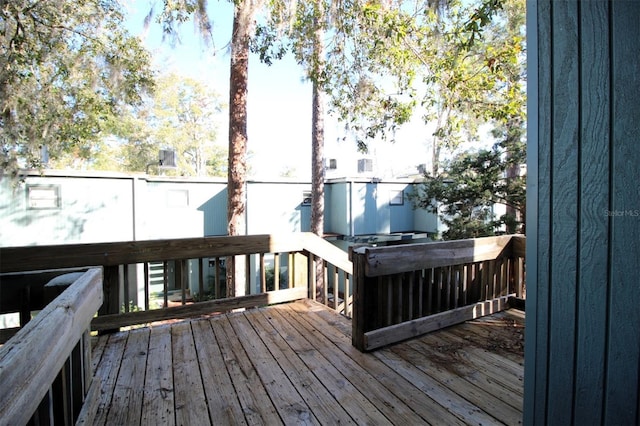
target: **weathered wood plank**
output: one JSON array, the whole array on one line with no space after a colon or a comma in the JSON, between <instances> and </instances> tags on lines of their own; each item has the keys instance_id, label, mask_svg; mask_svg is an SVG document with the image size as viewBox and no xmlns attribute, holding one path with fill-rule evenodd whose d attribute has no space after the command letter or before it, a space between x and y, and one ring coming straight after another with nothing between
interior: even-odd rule
<instances>
[{"instance_id":1,"label":"weathered wood plank","mask_svg":"<svg viewBox=\"0 0 640 426\"><path fill-rule=\"evenodd\" d=\"M281 311L294 327L306 335L310 343L323 354L323 356L348 378L379 410L389 418L393 418L396 423L418 424L427 421L407 406L403 400L407 400L406 386L401 395L389 391L389 386L396 386L403 389L402 385L397 385L397 381L405 382L398 375L392 372L374 369L372 365L366 363L371 360L351 345L338 345L339 352L335 350L336 340L327 337L324 333L330 333L333 338L338 339L340 334L322 322L314 321L319 317L311 315L296 315L296 310L306 311L305 306L292 304L274 306L274 309ZM351 356L345 357L339 354L343 349L349 351ZM362 421L356 418L357 423Z\"/></svg>"},{"instance_id":2,"label":"weathered wood plank","mask_svg":"<svg viewBox=\"0 0 640 426\"><path fill-rule=\"evenodd\" d=\"M300 301L290 306L299 313L309 310L313 310L313 315L305 315L315 324L317 329L322 332L325 337L336 345L343 353L368 371L392 394L396 395L403 400L405 404L417 414L422 417L424 422L435 425L446 424L450 425L463 424L463 422L455 418L441 405L435 401L431 395L418 392L409 381L404 380L395 370L390 371L381 361L368 354L362 353L350 344L349 328L343 319L325 309L319 309L307 301Z\"/></svg>"},{"instance_id":3,"label":"weathered wood plank","mask_svg":"<svg viewBox=\"0 0 640 426\"><path fill-rule=\"evenodd\" d=\"M305 328L298 329L289 320L285 312L281 312L279 309L271 308L268 314L268 318L297 355L305 364L315 376L327 389L335 399L337 404L341 405L353 419L356 423L377 424L391 424L388 420L379 410L343 372L339 365L335 364L328 360L318 348L305 338L308 333Z\"/></svg>"},{"instance_id":4,"label":"weathered wood plank","mask_svg":"<svg viewBox=\"0 0 640 426\"><path fill-rule=\"evenodd\" d=\"M508 381L508 387L513 387L517 388L523 385L524 377L524 360L522 357L514 358L504 351L498 352L495 345L481 340L475 340L472 333L459 330L460 326L455 326L443 332L437 339L441 342L435 344L439 346L449 347L451 345L458 347L462 345L474 358L477 357L483 358L485 362L489 363L504 371L504 380ZM424 336L425 341L430 342L430 336Z\"/></svg>"},{"instance_id":5,"label":"weathered wood plank","mask_svg":"<svg viewBox=\"0 0 640 426\"><path fill-rule=\"evenodd\" d=\"M209 320L197 320L192 322L195 344L198 349L197 353L210 417L214 419L214 423L240 425L247 423L227 369L215 335Z\"/></svg>"},{"instance_id":6,"label":"weathered wood plank","mask_svg":"<svg viewBox=\"0 0 640 426\"><path fill-rule=\"evenodd\" d=\"M462 424L481 421L486 424L509 419L518 411L517 403L522 397L522 366L474 345L449 332L452 328L425 336L413 341L369 354L360 352L350 344L350 325L346 319L316 302L305 300L290 304L252 310L152 328L150 335L144 399L142 406L142 424L172 424L174 409L172 387L182 400L208 410L208 414L185 406L176 398L175 407L177 416L185 416L184 410L202 413L197 424L275 424L304 423L307 417L297 418L293 407L302 400L316 422L322 424L366 423L371 424ZM127 333L118 333L108 337L116 346L114 351L108 344L104 347L98 373L105 378L103 409L115 411L114 390L126 382L115 383L116 372L131 371L120 359L125 351L134 352L130 341L124 350ZM457 364L445 369L438 351L455 354ZM466 381L473 390L463 389L460 395L450 390ZM487 401L468 402L484 394L490 395ZM96 417L96 424L105 424L106 414ZM195 372L196 386L184 376ZM160 407L157 419L152 419L153 407ZM126 415L110 412L108 418L122 418ZM173 350L173 363L183 365L171 374ZM291 410L291 421L287 421L286 410ZM159 401L163 389L167 398ZM395 350L404 345L409 349ZM474 322L468 326L481 327ZM412 344L421 355L417 356ZM154 395L150 400L148 390ZM171 345L171 333L175 338Z\"/></svg>"},{"instance_id":7,"label":"weathered wood plank","mask_svg":"<svg viewBox=\"0 0 640 426\"><path fill-rule=\"evenodd\" d=\"M22 247L0 248L0 256L4 259L0 264L0 273L86 266L131 264L162 260L190 259L259 253L288 252L303 250L303 234L291 234L289 235L256 235L212 237L103 243L58 245L52 246L38 246L38 251L31 247Z\"/></svg>"},{"instance_id":8,"label":"weathered wood plank","mask_svg":"<svg viewBox=\"0 0 640 426\"><path fill-rule=\"evenodd\" d=\"M467 368L460 362L460 358L456 358L454 353L437 354L425 345L417 341L410 341L405 344L394 346L390 350L418 367L422 371L455 393L494 418L507 425L515 425L521 423L521 410L519 406L522 401L503 388L489 381L480 379L475 374L477 370ZM486 379L486 375L481 376Z\"/></svg>"},{"instance_id":9,"label":"weathered wood plank","mask_svg":"<svg viewBox=\"0 0 640 426\"><path fill-rule=\"evenodd\" d=\"M94 417L94 424L105 424L109 412L118 373L124 352L128 335L127 331L106 336L107 343L95 373L94 379L98 382L100 388L99 395L99 399Z\"/></svg>"},{"instance_id":10,"label":"weathered wood plank","mask_svg":"<svg viewBox=\"0 0 640 426\"><path fill-rule=\"evenodd\" d=\"M171 343L171 330L170 326L151 327L150 334L144 386L141 419L141 425L155 426L164 425L171 426L175 424L174 403L173 368L173 355Z\"/></svg>"},{"instance_id":11,"label":"weathered wood plank","mask_svg":"<svg viewBox=\"0 0 640 426\"><path fill-rule=\"evenodd\" d=\"M10 424L24 424L36 410L41 400L45 396L60 370L87 328L89 322L102 303L102 272L97 269L91 269L84 274L57 298L46 306L41 312L4 345L0 347L0 381L3 385L0 390L0 416Z\"/></svg>"},{"instance_id":12,"label":"weathered wood plank","mask_svg":"<svg viewBox=\"0 0 640 426\"><path fill-rule=\"evenodd\" d=\"M456 357L467 361L473 370L481 374L482 380L493 382L502 389L519 399L521 406L523 395L523 366L514 362L510 359L492 355L485 347L491 346L487 344L480 346L469 340L469 334L460 335L451 331L458 326L426 335L417 340L438 354L455 353Z\"/></svg>"},{"instance_id":13,"label":"weathered wood plank","mask_svg":"<svg viewBox=\"0 0 640 426\"><path fill-rule=\"evenodd\" d=\"M467 424L495 424L495 419L485 413L477 407L460 397L450 390L422 371L416 369L414 365L393 352L386 350L382 350L375 353L374 356L379 359L407 380L419 391L427 395L454 416L453 418L445 418L444 424L457 421Z\"/></svg>"},{"instance_id":14,"label":"weathered wood plank","mask_svg":"<svg viewBox=\"0 0 640 426\"><path fill-rule=\"evenodd\" d=\"M107 334L102 336L98 336L92 337L91 358L91 367L92 375L97 369L97 367L101 359L107 344L109 337Z\"/></svg>"},{"instance_id":15,"label":"weathered wood plank","mask_svg":"<svg viewBox=\"0 0 640 426\"><path fill-rule=\"evenodd\" d=\"M133 330L129 333L117 378L115 384L113 396L107 419L107 424L139 424L143 402L144 384L149 344L149 328L142 328L144 329Z\"/></svg>"},{"instance_id":16,"label":"weathered wood plank","mask_svg":"<svg viewBox=\"0 0 640 426\"><path fill-rule=\"evenodd\" d=\"M349 424L354 423L346 410L335 400L329 392L298 356L274 327L273 320L266 309L246 311L245 315L251 324L255 324L256 331L264 343L285 372L298 391L312 409L315 416L321 424Z\"/></svg>"},{"instance_id":17,"label":"weathered wood plank","mask_svg":"<svg viewBox=\"0 0 640 426\"><path fill-rule=\"evenodd\" d=\"M449 241L386 247L371 247L356 249L355 253L361 253L365 255L365 267L366 275L371 277L431 268L476 262L494 259L502 254L507 256L510 246L511 236L499 236L480 238L468 240Z\"/></svg>"},{"instance_id":18,"label":"weathered wood plank","mask_svg":"<svg viewBox=\"0 0 640 426\"><path fill-rule=\"evenodd\" d=\"M257 294L200 302L194 304L147 311L131 312L122 314L106 315L94 318L91 323L92 330L109 330L130 325L143 324L164 320L188 318L204 315L229 311L242 308L249 308L298 300L306 297L306 288L298 287Z\"/></svg>"},{"instance_id":19,"label":"weathered wood plank","mask_svg":"<svg viewBox=\"0 0 640 426\"><path fill-rule=\"evenodd\" d=\"M414 337L482 316L492 314L500 311L506 309L507 305L508 296L498 298L479 303L450 310L429 316L382 328L366 332L364 335L364 346L365 350L371 350Z\"/></svg>"},{"instance_id":20,"label":"weathered wood plank","mask_svg":"<svg viewBox=\"0 0 640 426\"><path fill-rule=\"evenodd\" d=\"M242 346L238 340L238 338L229 322L228 315L210 320L213 327L230 375L239 398L240 403L247 418L247 422L251 424L281 424L282 422L275 407ZM229 315L233 317L240 314Z\"/></svg>"},{"instance_id":21,"label":"weathered wood plank","mask_svg":"<svg viewBox=\"0 0 640 426\"><path fill-rule=\"evenodd\" d=\"M278 360L273 358L267 347L259 337L244 315L238 315L231 324L241 344L252 363L258 376L263 384L280 417L285 424L320 424L307 404L297 391L285 373L279 365Z\"/></svg>"},{"instance_id":22,"label":"weathered wood plank","mask_svg":"<svg viewBox=\"0 0 640 426\"><path fill-rule=\"evenodd\" d=\"M212 424L209 416L200 372L197 359L196 350L190 324L189 322L182 322L173 325L171 329L171 342L173 357L173 377L176 425L189 425L193 424L204 425Z\"/></svg>"},{"instance_id":23,"label":"weathered wood plank","mask_svg":"<svg viewBox=\"0 0 640 426\"><path fill-rule=\"evenodd\" d=\"M96 379L94 379L87 392L79 414L75 424L78 426L88 425L87 426L96 424L95 421L95 416L99 402L100 394L99 396L100 389L100 385Z\"/></svg>"}]
</instances>

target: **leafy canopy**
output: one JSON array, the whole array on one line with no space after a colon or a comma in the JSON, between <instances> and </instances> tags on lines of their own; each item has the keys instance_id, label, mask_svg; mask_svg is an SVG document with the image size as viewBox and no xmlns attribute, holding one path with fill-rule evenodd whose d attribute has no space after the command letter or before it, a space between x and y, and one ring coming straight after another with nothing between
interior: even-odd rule
<instances>
[{"instance_id":1,"label":"leafy canopy","mask_svg":"<svg viewBox=\"0 0 640 426\"><path fill-rule=\"evenodd\" d=\"M89 157L93 147L100 139L109 120L117 116L128 106L141 104L143 94L153 88L153 76L149 68L149 55L137 39L125 32L120 4L116 0L50 1L15 0L0 3L0 165L5 174L16 176L21 167L41 167L43 163L42 151L44 146L53 160L65 152L73 152L79 156Z\"/></svg>"},{"instance_id":2,"label":"leafy canopy","mask_svg":"<svg viewBox=\"0 0 640 426\"><path fill-rule=\"evenodd\" d=\"M426 173L424 182L412 199L416 206L438 213L448 229L442 236L447 239L466 238L491 235L499 231L516 232L524 222L525 202L525 129L526 77L524 23L524 2L520 0L505 0L490 20L477 19L485 26L480 35L467 31L470 21L459 20L456 9L451 10L452 16L443 29L447 35L440 40L442 48L433 53L432 72L427 82L440 94L431 98L433 111L439 125L436 135L444 148L454 150L465 137L477 131L477 123L487 123L492 126L491 135L496 142L491 149L463 151ZM507 212L497 219L494 214L494 204L505 204Z\"/></svg>"}]
</instances>

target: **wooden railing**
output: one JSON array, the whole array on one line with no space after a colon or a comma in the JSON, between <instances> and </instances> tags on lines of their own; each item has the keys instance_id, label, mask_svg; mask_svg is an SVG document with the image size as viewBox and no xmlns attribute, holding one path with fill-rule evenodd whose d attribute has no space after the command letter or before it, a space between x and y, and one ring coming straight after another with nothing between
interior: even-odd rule
<instances>
[{"instance_id":1,"label":"wooden railing","mask_svg":"<svg viewBox=\"0 0 640 426\"><path fill-rule=\"evenodd\" d=\"M73 424L80 414L88 394L92 378L89 334L88 329L92 318L102 303L102 272L98 269L91 269L82 275L69 287L49 304L14 336L0 347L0 424L15 425L30 424Z\"/></svg>"},{"instance_id":2,"label":"wooden railing","mask_svg":"<svg viewBox=\"0 0 640 426\"><path fill-rule=\"evenodd\" d=\"M525 238L521 236L502 236L476 239L385 247L364 247L353 250L351 254L354 270L353 311L353 345L362 351L370 350L484 315L490 314L506 308L510 297L523 297L525 281L524 259L525 255Z\"/></svg>"},{"instance_id":3,"label":"wooden railing","mask_svg":"<svg viewBox=\"0 0 640 426\"><path fill-rule=\"evenodd\" d=\"M346 315L350 315L350 283L353 269L346 253L311 232L286 235L262 235L227 237L215 237L71 245L4 248L0 250L0 273L4 274L0 290L13 295L14 306L6 306L7 300L0 304L0 312L18 311L27 319L30 311L40 309L43 300L41 287L61 268L102 267L104 275L104 302L98 316L91 323L92 330L112 330L127 326L284 302L308 297L322 302ZM153 280L156 281L158 306L153 306ZM227 287L236 289L228 298ZM159 271L159 277L154 277L154 269Z\"/></svg>"}]
</instances>

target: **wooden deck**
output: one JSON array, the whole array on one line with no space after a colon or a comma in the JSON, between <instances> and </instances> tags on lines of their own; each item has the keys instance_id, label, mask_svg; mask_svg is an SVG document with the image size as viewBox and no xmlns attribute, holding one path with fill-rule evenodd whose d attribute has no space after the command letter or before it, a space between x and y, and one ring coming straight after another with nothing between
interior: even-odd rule
<instances>
[{"instance_id":1,"label":"wooden deck","mask_svg":"<svg viewBox=\"0 0 640 426\"><path fill-rule=\"evenodd\" d=\"M351 322L314 301L299 302L122 332L98 338L93 351L93 362L97 377L102 381L93 424L119 425L150 424L206 425L211 424L395 424L404 425L427 424L439 425L450 424L520 424L522 418L524 313L514 310L460 325L365 354L351 346Z\"/></svg>"}]
</instances>

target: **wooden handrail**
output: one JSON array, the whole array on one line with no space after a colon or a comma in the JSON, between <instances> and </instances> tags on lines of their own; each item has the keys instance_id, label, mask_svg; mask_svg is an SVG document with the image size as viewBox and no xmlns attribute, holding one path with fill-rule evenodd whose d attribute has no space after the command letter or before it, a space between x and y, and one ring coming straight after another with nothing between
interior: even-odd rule
<instances>
[{"instance_id":1,"label":"wooden handrail","mask_svg":"<svg viewBox=\"0 0 640 426\"><path fill-rule=\"evenodd\" d=\"M214 312L225 312L237 309L283 303L307 298L306 288L294 288L267 292L258 294L219 299L191 305L180 306L159 310L123 313L100 316L93 319L91 325L91 330L109 330L121 327L149 323L155 321L194 317L194 316L210 314Z\"/></svg>"},{"instance_id":2,"label":"wooden handrail","mask_svg":"<svg viewBox=\"0 0 640 426\"><path fill-rule=\"evenodd\" d=\"M221 257L257 253L293 252L303 250L303 242L305 238L302 234L289 234L285 235L257 235L212 237L103 243L16 247L0 248L0 273L20 272L73 267L96 266L108 266L139 263L161 260L171 260L210 257Z\"/></svg>"},{"instance_id":3,"label":"wooden handrail","mask_svg":"<svg viewBox=\"0 0 640 426\"><path fill-rule=\"evenodd\" d=\"M490 237L461 240L436 242L383 247L364 247L356 249L356 253L363 254L367 276L371 277L387 275L423 269L466 264L495 259L502 255L509 255L505 250L511 250L511 236Z\"/></svg>"},{"instance_id":4,"label":"wooden handrail","mask_svg":"<svg viewBox=\"0 0 640 426\"><path fill-rule=\"evenodd\" d=\"M348 253L327 241L319 237L312 233L303 233L303 246L305 250L325 260L351 275L353 274L353 265L348 256Z\"/></svg>"},{"instance_id":5,"label":"wooden handrail","mask_svg":"<svg viewBox=\"0 0 640 426\"><path fill-rule=\"evenodd\" d=\"M508 236L385 247L361 247L351 252L354 265L353 329L352 333L353 345L363 351L370 350L470 319L493 313L506 308L512 295L522 297L525 278L524 266L525 236Z\"/></svg>"},{"instance_id":6,"label":"wooden handrail","mask_svg":"<svg viewBox=\"0 0 640 426\"><path fill-rule=\"evenodd\" d=\"M283 297L302 294L300 287L308 290L304 297L315 298L314 286L308 286L312 282L331 282L333 294L331 302L334 308L348 314L350 288L347 282L353 269L347 253L312 233L297 233L293 234L256 235L225 237L212 237L160 240L45 246L0 248L0 273L14 275L22 272L84 267L102 267L104 271L104 304L99 314L106 318L93 321L95 329L105 329L108 324L124 326L166 319L173 315L184 317L189 310L196 316L204 310L211 309L220 312L240 301L210 303L200 300L191 308L177 309L167 307L167 288L163 292L165 298L163 312L146 313L140 312L128 312L130 296L135 290L128 284L139 279L128 269L127 265L140 265L145 270L145 306L148 310L149 262L164 262L163 274L165 285L169 279L168 262L174 262L176 271L172 272L177 287L182 290L182 303L185 304L185 283L189 281L189 261L196 260L199 272L197 292L202 295L207 277L203 272L208 266L206 258L215 263L215 299L227 296L219 293L220 264L237 256L246 257L246 283L239 283L240 286L248 286L251 280L256 280L255 275L249 278L249 268L257 268L262 293L266 295L264 255L271 254L275 255L274 276L276 291L282 290L278 285L280 275L279 270L281 259L288 259L288 286L297 288ZM298 260L300 255L322 258L318 269ZM250 297L242 300L244 304L261 303L262 299ZM21 276L12 276L12 280L20 284ZM34 281L31 275L28 279L33 290ZM126 315L116 318L124 307ZM324 297L324 303L329 304L330 297ZM28 294L39 294L39 288ZM305 275L304 268L309 269Z\"/></svg>"},{"instance_id":7,"label":"wooden handrail","mask_svg":"<svg viewBox=\"0 0 640 426\"><path fill-rule=\"evenodd\" d=\"M170 260L206 257L221 257L257 253L295 252L305 250L328 261L351 274L352 265L346 253L313 233L306 233L212 237L103 243L12 247L0 248L0 273L5 273L94 266L107 266L140 263L161 260Z\"/></svg>"},{"instance_id":8,"label":"wooden handrail","mask_svg":"<svg viewBox=\"0 0 640 426\"><path fill-rule=\"evenodd\" d=\"M102 272L98 269L91 269L84 274L59 296L50 303L31 321L4 345L0 349L0 418L4 424L26 424L37 409L78 342L82 339L89 326L91 320L102 302Z\"/></svg>"}]
</instances>

